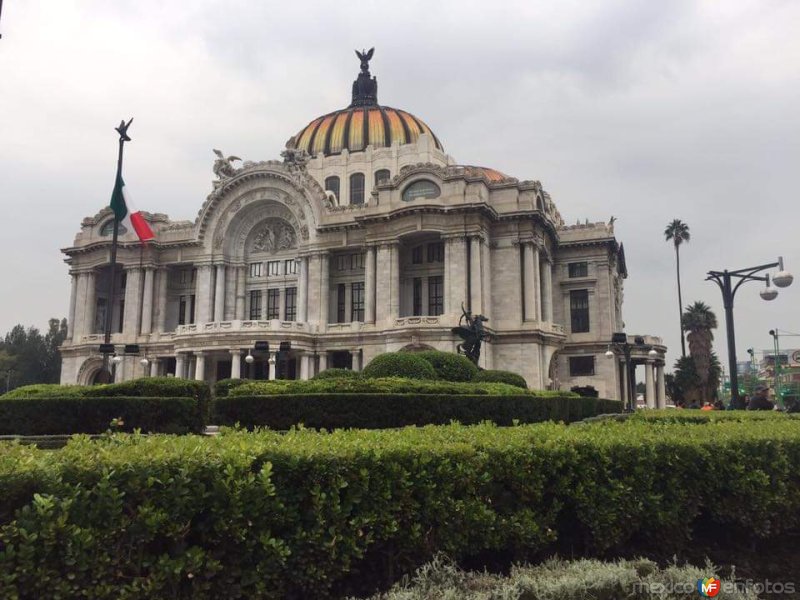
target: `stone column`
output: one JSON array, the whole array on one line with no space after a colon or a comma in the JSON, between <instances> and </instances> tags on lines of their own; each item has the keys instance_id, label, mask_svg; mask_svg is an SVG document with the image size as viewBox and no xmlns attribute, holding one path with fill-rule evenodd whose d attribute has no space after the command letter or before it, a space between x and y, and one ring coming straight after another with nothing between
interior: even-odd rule
<instances>
[{"instance_id":1,"label":"stone column","mask_svg":"<svg viewBox=\"0 0 800 600\"><path fill-rule=\"evenodd\" d=\"M155 270L148 266L144 271L144 284L142 304L141 334L150 334L152 329L153 303L154 279Z\"/></svg>"},{"instance_id":2,"label":"stone column","mask_svg":"<svg viewBox=\"0 0 800 600\"><path fill-rule=\"evenodd\" d=\"M628 407L628 398L629 392L628 390L630 378L627 367L624 360L621 361L622 366L623 378L622 384L623 397L621 398L624 407Z\"/></svg>"},{"instance_id":3,"label":"stone column","mask_svg":"<svg viewBox=\"0 0 800 600\"><path fill-rule=\"evenodd\" d=\"M236 268L236 286L235 319L240 320L245 320L245 305L246 267L240 266Z\"/></svg>"},{"instance_id":4,"label":"stone column","mask_svg":"<svg viewBox=\"0 0 800 600\"><path fill-rule=\"evenodd\" d=\"M86 273L86 290L84 316L85 320L84 325L84 330L87 335L95 333L96 305L96 275L94 271L90 271Z\"/></svg>"},{"instance_id":5,"label":"stone column","mask_svg":"<svg viewBox=\"0 0 800 600\"><path fill-rule=\"evenodd\" d=\"M73 332L73 337L78 339L85 334L85 317L86 295L86 286L87 278L85 273L78 273L75 275L76 289L76 302Z\"/></svg>"},{"instance_id":6,"label":"stone column","mask_svg":"<svg viewBox=\"0 0 800 600\"><path fill-rule=\"evenodd\" d=\"M645 377L646 389L645 396L647 408L656 408L654 377L654 362L649 359L645 365Z\"/></svg>"},{"instance_id":7,"label":"stone column","mask_svg":"<svg viewBox=\"0 0 800 600\"><path fill-rule=\"evenodd\" d=\"M543 320L543 287L541 281L541 260L539 248L534 245L533 250L532 265L534 270L533 275L534 294L535 304L535 319L540 322Z\"/></svg>"},{"instance_id":8,"label":"stone column","mask_svg":"<svg viewBox=\"0 0 800 600\"><path fill-rule=\"evenodd\" d=\"M329 256L327 253L319 254L320 268L320 325L323 331L326 329L329 321L329 310L330 302L329 298L330 290L330 275Z\"/></svg>"},{"instance_id":9,"label":"stone column","mask_svg":"<svg viewBox=\"0 0 800 600\"><path fill-rule=\"evenodd\" d=\"M226 267L224 264L217 264L216 268L215 293L214 298L214 321L219 322L224 321L225 297L225 289Z\"/></svg>"},{"instance_id":10,"label":"stone column","mask_svg":"<svg viewBox=\"0 0 800 600\"><path fill-rule=\"evenodd\" d=\"M524 321L531 321L538 320L537 313L536 291L538 286L536 286L536 262L534 245L531 243L524 243L523 248L523 278L524 300Z\"/></svg>"},{"instance_id":11,"label":"stone column","mask_svg":"<svg viewBox=\"0 0 800 600\"><path fill-rule=\"evenodd\" d=\"M206 356L205 352L195 352L196 361L194 379L202 382L205 378L205 360Z\"/></svg>"},{"instance_id":12,"label":"stone column","mask_svg":"<svg viewBox=\"0 0 800 600\"><path fill-rule=\"evenodd\" d=\"M126 280L124 314L124 320L122 330L126 336L138 336L141 312L142 284L142 270L138 267L131 267L126 269Z\"/></svg>"},{"instance_id":13,"label":"stone column","mask_svg":"<svg viewBox=\"0 0 800 600\"><path fill-rule=\"evenodd\" d=\"M232 362L231 367L231 379L241 379L241 353L239 349L230 350Z\"/></svg>"},{"instance_id":14,"label":"stone column","mask_svg":"<svg viewBox=\"0 0 800 600\"><path fill-rule=\"evenodd\" d=\"M71 288L69 309L68 318L68 326L67 339L72 341L75 331L76 303L77 298L78 284L79 278L77 274L73 273L71 275Z\"/></svg>"},{"instance_id":15,"label":"stone column","mask_svg":"<svg viewBox=\"0 0 800 600\"><path fill-rule=\"evenodd\" d=\"M300 367L300 380L308 380L310 377L310 366L311 356L305 352L300 355L301 362Z\"/></svg>"},{"instance_id":16,"label":"stone column","mask_svg":"<svg viewBox=\"0 0 800 600\"><path fill-rule=\"evenodd\" d=\"M374 323L376 316L376 308L375 304L376 294L376 266L375 253L376 249L372 246L366 247L365 266L365 314L364 319L366 323Z\"/></svg>"},{"instance_id":17,"label":"stone column","mask_svg":"<svg viewBox=\"0 0 800 600\"><path fill-rule=\"evenodd\" d=\"M328 352L321 352L319 355L319 364L318 373L322 372L328 369Z\"/></svg>"},{"instance_id":18,"label":"stone column","mask_svg":"<svg viewBox=\"0 0 800 600\"><path fill-rule=\"evenodd\" d=\"M186 357L185 353L181 352L176 352L175 359L176 357L176 361L175 378L185 378L186 374Z\"/></svg>"},{"instance_id":19,"label":"stone column","mask_svg":"<svg viewBox=\"0 0 800 600\"><path fill-rule=\"evenodd\" d=\"M666 394L665 383L664 364L658 364L656 370L657 399L656 404L657 408L662 409L666 408Z\"/></svg>"},{"instance_id":20,"label":"stone column","mask_svg":"<svg viewBox=\"0 0 800 600\"><path fill-rule=\"evenodd\" d=\"M391 313L391 283L392 249L390 244L381 244L377 250L376 283L376 322L384 322L389 320Z\"/></svg>"},{"instance_id":21,"label":"stone column","mask_svg":"<svg viewBox=\"0 0 800 600\"><path fill-rule=\"evenodd\" d=\"M199 265L197 268L197 273L195 293L196 299L196 314L195 323L201 324L210 322L213 317L211 310L212 276L212 265Z\"/></svg>"},{"instance_id":22,"label":"stone column","mask_svg":"<svg viewBox=\"0 0 800 600\"><path fill-rule=\"evenodd\" d=\"M307 305L308 303L308 257L300 257L298 260L298 278L297 307L297 321L303 323L308 321Z\"/></svg>"},{"instance_id":23,"label":"stone column","mask_svg":"<svg viewBox=\"0 0 800 600\"><path fill-rule=\"evenodd\" d=\"M446 240L445 270L447 279L447 285L445 289L445 294L449 299L448 307L451 318L460 316L462 303L466 306L467 301L466 294L466 239L458 237Z\"/></svg>"},{"instance_id":24,"label":"stone column","mask_svg":"<svg viewBox=\"0 0 800 600\"><path fill-rule=\"evenodd\" d=\"M492 292L491 277L491 251L488 239L481 245L482 259L482 287L483 309L483 313L487 318L491 318L492 309L491 308L492 304L491 299ZM487 355L487 360L492 355L490 351ZM491 360L486 363L491 365Z\"/></svg>"},{"instance_id":25,"label":"stone column","mask_svg":"<svg viewBox=\"0 0 800 600\"><path fill-rule=\"evenodd\" d=\"M540 263L543 270L542 276L543 284L543 289L542 293L543 297L542 315L542 319L547 322L552 322L553 315L552 308L552 265L549 259L545 258L545 260Z\"/></svg>"},{"instance_id":26,"label":"stone column","mask_svg":"<svg viewBox=\"0 0 800 600\"><path fill-rule=\"evenodd\" d=\"M160 359L154 358L150 361L149 368L149 373L150 377L158 377L159 365Z\"/></svg>"},{"instance_id":27,"label":"stone column","mask_svg":"<svg viewBox=\"0 0 800 600\"><path fill-rule=\"evenodd\" d=\"M156 284L157 282L157 311L156 332L161 333L165 332L166 328L167 307L168 285L168 270L164 267L157 270Z\"/></svg>"},{"instance_id":28,"label":"stone column","mask_svg":"<svg viewBox=\"0 0 800 600\"><path fill-rule=\"evenodd\" d=\"M276 366L275 353L270 353L268 360L268 376L269 380L276 380Z\"/></svg>"},{"instance_id":29,"label":"stone column","mask_svg":"<svg viewBox=\"0 0 800 600\"><path fill-rule=\"evenodd\" d=\"M361 353L360 349L351 351L352 363L352 370L357 372L362 370L361 359Z\"/></svg>"},{"instance_id":30,"label":"stone column","mask_svg":"<svg viewBox=\"0 0 800 600\"><path fill-rule=\"evenodd\" d=\"M470 286L470 305L472 314L484 314L482 280L482 252L481 254L482 241L480 237L476 236L470 239L470 271L469 276Z\"/></svg>"},{"instance_id":31,"label":"stone column","mask_svg":"<svg viewBox=\"0 0 800 600\"><path fill-rule=\"evenodd\" d=\"M390 247L391 253L390 296L390 320L394 321L395 319L399 318L400 313L401 293L400 264L400 248L399 244L394 244Z\"/></svg>"}]
</instances>

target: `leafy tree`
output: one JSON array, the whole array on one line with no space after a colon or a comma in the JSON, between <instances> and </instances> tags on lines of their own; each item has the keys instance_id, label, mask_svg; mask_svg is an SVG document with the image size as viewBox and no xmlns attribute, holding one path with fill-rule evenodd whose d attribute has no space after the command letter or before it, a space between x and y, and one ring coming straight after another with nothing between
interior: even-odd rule
<instances>
[{"instance_id":1,"label":"leafy tree","mask_svg":"<svg viewBox=\"0 0 800 600\"><path fill-rule=\"evenodd\" d=\"M712 400L716 398L721 376L721 365L716 354L712 352L710 360L708 383L704 386L698 373L695 362L691 356L678 358L674 367L674 373L670 376L672 383L672 388L667 390L674 403L683 402L690 404L694 402L700 403ZM665 380L665 385L669 385L669 380Z\"/></svg>"},{"instance_id":2,"label":"leafy tree","mask_svg":"<svg viewBox=\"0 0 800 600\"><path fill-rule=\"evenodd\" d=\"M682 243L690 241L690 235L689 226L679 219L675 219L669 223L664 232L666 241L673 241L676 257L677 286L678 292L679 314L681 317L681 340L682 356L686 357L686 352L684 336L684 329L682 323L682 317L683 313L681 292L680 269L679 248Z\"/></svg>"},{"instance_id":3,"label":"leafy tree","mask_svg":"<svg viewBox=\"0 0 800 600\"><path fill-rule=\"evenodd\" d=\"M0 375L3 379L3 390L8 379L10 389L24 385L39 383L59 383L61 363L59 347L66 337L67 329L67 320L49 319L48 332L44 335L35 327L26 328L20 324L13 327L0 342Z\"/></svg>"}]
</instances>

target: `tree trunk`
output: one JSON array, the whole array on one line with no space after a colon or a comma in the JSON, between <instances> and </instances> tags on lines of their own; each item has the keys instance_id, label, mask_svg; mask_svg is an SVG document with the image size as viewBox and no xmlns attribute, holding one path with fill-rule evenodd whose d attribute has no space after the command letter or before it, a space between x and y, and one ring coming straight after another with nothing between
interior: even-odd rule
<instances>
[{"instance_id":1,"label":"tree trunk","mask_svg":"<svg viewBox=\"0 0 800 600\"><path fill-rule=\"evenodd\" d=\"M679 312L680 338L681 342L682 357L686 357L686 352L684 335L684 331L682 323L682 318L683 314L682 305L681 284L680 275L679 246L679 245L675 243L676 259L677 281L678 292Z\"/></svg>"}]
</instances>

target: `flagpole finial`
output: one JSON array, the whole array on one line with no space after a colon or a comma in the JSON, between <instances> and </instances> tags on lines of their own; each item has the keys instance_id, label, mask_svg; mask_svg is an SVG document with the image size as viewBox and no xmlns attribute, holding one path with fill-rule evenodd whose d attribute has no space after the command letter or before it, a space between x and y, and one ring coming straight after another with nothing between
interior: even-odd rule
<instances>
[{"instance_id":1,"label":"flagpole finial","mask_svg":"<svg viewBox=\"0 0 800 600\"><path fill-rule=\"evenodd\" d=\"M131 141L131 138L127 134L127 129L131 124L134 118L131 118L126 124L123 118L121 121L119 126L114 129L120 134L120 141Z\"/></svg>"}]
</instances>

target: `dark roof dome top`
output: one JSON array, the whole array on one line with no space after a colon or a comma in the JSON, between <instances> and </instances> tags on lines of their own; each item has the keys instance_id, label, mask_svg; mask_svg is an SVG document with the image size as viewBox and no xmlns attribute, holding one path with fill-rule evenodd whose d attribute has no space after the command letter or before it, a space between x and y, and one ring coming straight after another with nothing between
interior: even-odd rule
<instances>
[{"instance_id":1,"label":"dark roof dome top","mask_svg":"<svg viewBox=\"0 0 800 600\"><path fill-rule=\"evenodd\" d=\"M390 147L396 140L401 144L411 144L416 142L421 134L430 134L437 149L444 151L438 138L422 120L405 111L377 104L377 79L369 73L369 62L374 52L374 47L368 51L355 51L361 62L361 70L352 87L352 101L349 107L316 118L300 131L293 139L295 147L312 155L322 154L326 156L340 154L345 148L350 152L364 151L369 144L375 147Z\"/></svg>"}]
</instances>

